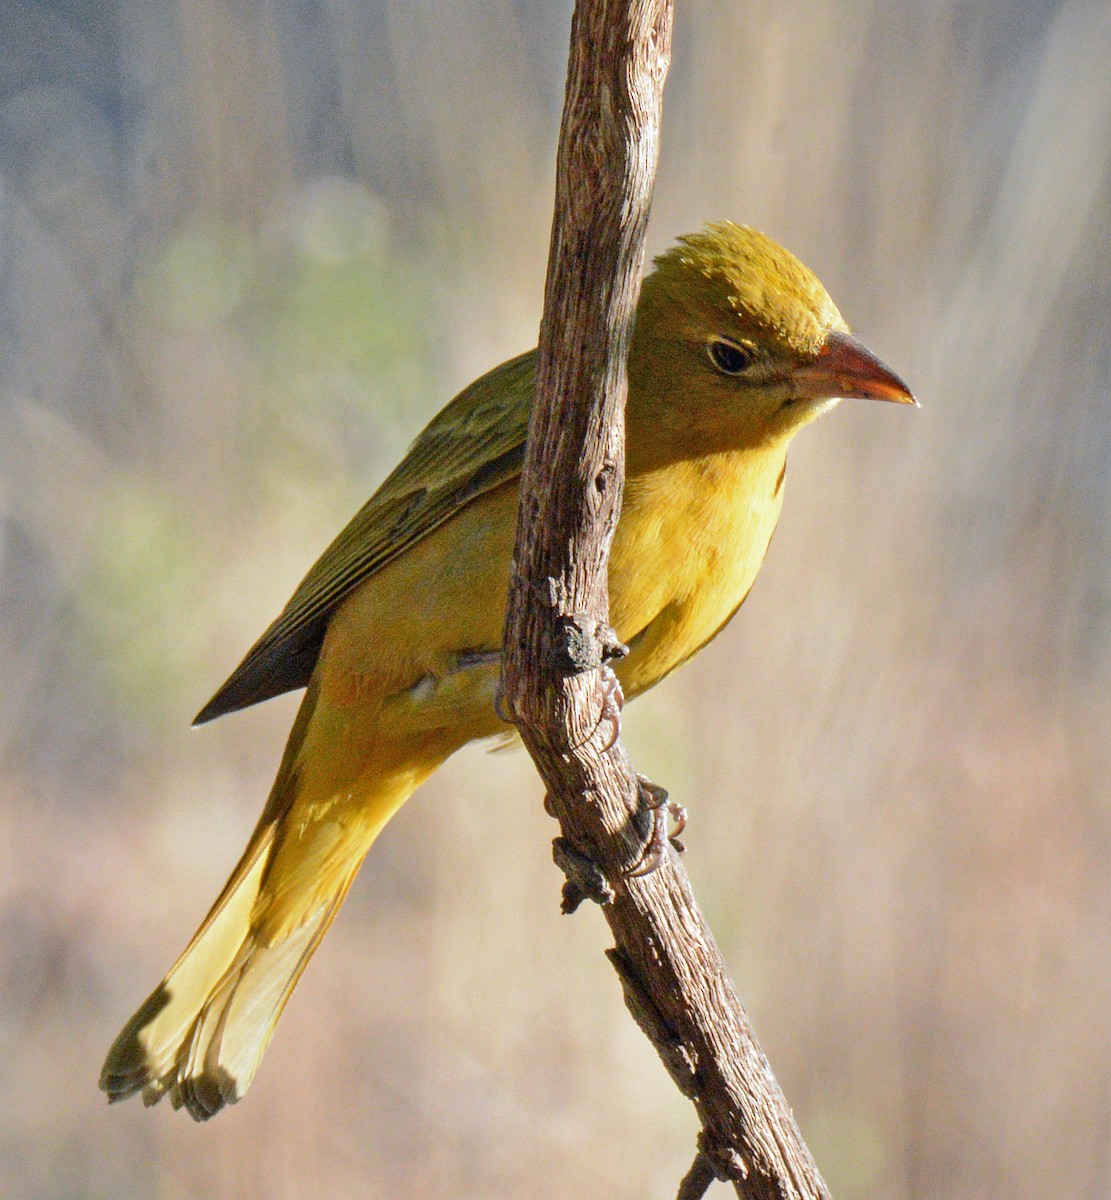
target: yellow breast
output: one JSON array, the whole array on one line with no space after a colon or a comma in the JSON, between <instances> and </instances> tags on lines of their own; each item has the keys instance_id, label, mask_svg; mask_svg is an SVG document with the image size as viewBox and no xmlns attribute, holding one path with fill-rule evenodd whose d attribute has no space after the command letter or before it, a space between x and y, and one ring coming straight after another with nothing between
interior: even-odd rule
<instances>
[{"instance_id":1,"label":"yellow breast","mask_svg":"<svg viewBox=\"0 0 1111 1200\"><path fill-rule=\"evenodd\" d=\"M369 579L338 611L329 629L320 663L319 680L326 703L353 722L359 710L378 709L388 698L405 699L406 723L451 728L464 740L500 730L492 708L517 503L516 481L476 501ZM747 450L687 460L629 477L610 561L610 618L621 639L631 645L631 655L617 666L622 685L630 697L644 691L687 659L719 631L744 598L759 569L778 517L785 450L758 452Z\"/></svg>"},{"instance_id":2,"label":"yellow breast","mask_svg":"<svg viewBox=\"0 0 1111 1200\"><path fill-rule=\"evenodd\" d=\"M648 688L691 656L720 630L744 599L760 567L779 515L786 447L764 451L734 451L676 463L627 480L623 509L610 560L610 620L632 652L617 670L624 689L632 696Z\"/></svg>"}]
</instances>

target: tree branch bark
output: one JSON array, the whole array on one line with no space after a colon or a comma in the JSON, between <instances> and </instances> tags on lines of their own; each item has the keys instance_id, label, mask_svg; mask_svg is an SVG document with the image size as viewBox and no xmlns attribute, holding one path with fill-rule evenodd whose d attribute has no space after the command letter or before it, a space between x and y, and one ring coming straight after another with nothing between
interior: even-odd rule
<instances>
[{"instance_id":1,"label":"tree branch bark","mask_svg":"<svg viewBox=\"0 0 1111 1200\"><path fill-rule=\"evenodd\" d=\"M754 1036L680 863L669 853L652 875L634 877L652 821L637 777L607 717L606 660L616 649L608 624L607 561L623 487L625 364L643 260L644 239L658 151L662 91L670 56L671 0L578 0L573 18L566 98L559 145L556 198L534 400L523 478L505 638L505 701L548 789L550 807L562 826L555 853L571 879L564 900L594 893L614 934L615 946L608 954L621 980L628 1009L656 1048L676 1084L693 1102L703 1126L697 1156L679 1191L687 1200L703 1195L713 1178L728 1179L745 1199L819 1200L829 1195ZM589 880L595 863L605 878L597 888Z\"/></svg>"}]
</instances>

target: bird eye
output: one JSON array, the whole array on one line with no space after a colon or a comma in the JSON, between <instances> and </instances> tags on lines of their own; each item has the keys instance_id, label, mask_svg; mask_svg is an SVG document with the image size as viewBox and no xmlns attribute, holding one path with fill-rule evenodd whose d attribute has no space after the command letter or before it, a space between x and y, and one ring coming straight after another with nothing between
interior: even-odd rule
<instances>
[{"instance_id":1,"label":"bird eye","mask_svg":"<svg viewBox=\"0 0 1111 1200\"><path fill-rule=\"evenodd\" d=\"M737 375L745 371L752 363L754 356L752 348L719 338L708 345L708 353L712 363L721 372L728 375Z\"/></svg>"}]
</instances>

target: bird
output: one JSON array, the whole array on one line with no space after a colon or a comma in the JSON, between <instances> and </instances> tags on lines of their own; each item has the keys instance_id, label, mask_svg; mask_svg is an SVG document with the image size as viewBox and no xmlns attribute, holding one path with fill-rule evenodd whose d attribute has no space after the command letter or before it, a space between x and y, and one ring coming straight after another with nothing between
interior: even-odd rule
<instances>
[{"instance_id":1,"label":"bird","mask_svg":"<svg viewBox=\"0 0 1111 1200\"><path fill-rule=\"evenodd\" d=\"M164 1097L203 1121L246 1094L288 998L334 918L376 836L419 785L463 744L507 733L498 705L504 616L536 359L534 350L495 368L459 393L419 434L404 458L309 571L289 602L194 721L197 725L289 691L305 689L271 792L242 857L191 942L109 1049L99 1083L111 1102L139 1093L149 1106ZM629 350L624 496L609 559L609 621L629 652L614 665L621 690L629 699L654 686L710 642L742 605L757 574L780 515L788 445L798 431L845 398L918 404L908 387L852 334L819 279L787 250L756 229L723 221L681 238L658 258L642 283Z\"/></svg>"}]
</instances>

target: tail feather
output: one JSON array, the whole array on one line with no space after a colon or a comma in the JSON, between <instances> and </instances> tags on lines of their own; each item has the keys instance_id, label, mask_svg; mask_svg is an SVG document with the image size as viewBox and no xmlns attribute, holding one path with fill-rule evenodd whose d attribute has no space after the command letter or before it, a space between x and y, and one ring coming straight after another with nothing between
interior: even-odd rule
<instances>
[{"instance_id":1,"label":"tail feather","mask_svg":"<svg viewBox=\"0 0 1111 1200\"><path fill-rule=\"evenodd\" d=\"M228 1104L235 1103L245 1095L264 1054L285 1005L308 962L337 913L347 890L346 885L340 894L277 945L267 945L254 935L247 937L238 956L211 993L198 1014L179 1059L181 1064L168 1091L173 1108L185 1108L195 1120L206 1120Z\"/></svg>"},{"instance_id":2,"label":"tail feather","mask_svg":"<svg viewBox=\"0 0 1111 1200\"><path fill-rule=\"evenodd\" d=\"M205 1120L246 1093L270 1040L278 1018L308 962L335 917L371 844L402 803L453 746L441 745L414 765L406 757L399 768L381 764L372 773L363 759L362 781L341 777L328 754L307 755L312 771L301 760L301 750L316 708L317 692L311 686L300 710L266 808L246 850L205 921L164 980L128 1022L108 1052L99 1083L112 1102L140 1093L148 1106L168 1095L174 1108L184 1107L196 1120ZM334 732L326 724L321 736L326 743Z\"/></svg>"},{"instance_id":3,"label":"tail feather","mask_svg":"<svg viewBox=\"0 0 1111 1200\"><path fill-rule=\"evenodd\" d=\"M297 921L283 907L284 922L277 930L271 920L259 927L260 912L274 914L273 895L259 895L271 887L267 868L272 866L274 829L260 829L205 921L170 972L125 1027L109 1051L99 1084L113 1103L139 1092L148 1106L168 1095L174 1108L184 1108L200 1122L244 1096L267 1047L280 1014L308 962L338 912L370 843L353 838L331 864L331 882ZM322 840L334 850L339 849L326 828Z\"/></svg>"},{"instance_id":4,"label":"tail feather","mask_svg":"<svg viewBox=\"0 0 1111 1200\"><path fill-rule=\"evenodd\" d=\"M251 916L269 858L270 836L249 851L185 952L116 1039L101 1072L101 1087L112 1103L142 1091L144 1104L157 1104L167 1093L175 1109L185 1108L195 1121L203 1121L245 1096L291 992L341 907L362 857L357 858L335 894L279 941L271 945L252 928Z\"/></svg>"},{"instance_id":5,"label":"tail feather","mask_svg":"<svg viewBox=\"0 0 1111 1200\"><path fill-rule=\"evenodd\" d=\"M171 1085L182 1044L190 1034L213 980L221 978L240 953L273 838L273 828L259 831L189 945L161 983L128 1022L109 1050L99 1083L113 1103L141 1091L146 1105L156 1103Z\"/></svg>"}]
</instances>

